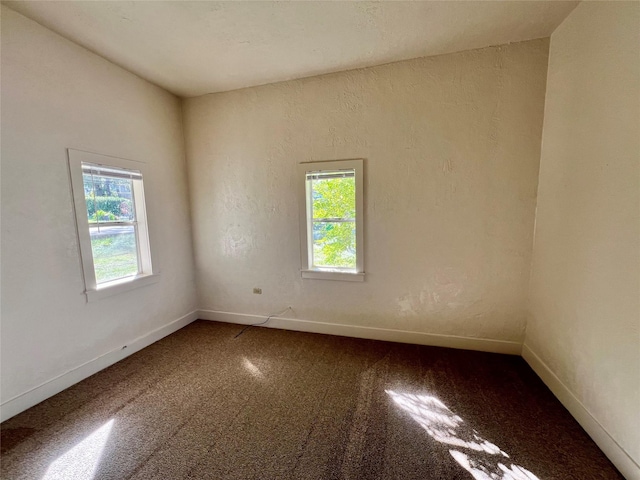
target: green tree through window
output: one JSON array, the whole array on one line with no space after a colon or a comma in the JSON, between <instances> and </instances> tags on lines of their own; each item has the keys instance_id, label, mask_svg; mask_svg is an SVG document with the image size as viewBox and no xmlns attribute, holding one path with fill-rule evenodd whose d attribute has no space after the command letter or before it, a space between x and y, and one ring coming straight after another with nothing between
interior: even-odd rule
<instances>
[{"instance_id":1,"label":"green tree through window","mask_svg":"<svg viewBox=\"0 0 640 480\"><path fill-rule=\"evenodd\" d=\"M361 282L365 279L364 260L364 177L363 158L327 161L303 162L298 165L299 178L300 236L301 276L306 279L333 280Z\"/></svg>"},{"instance_id":2,"label":"green tree through window","mask_svg":"<svg viewBox=\"0 0 640 480\"><path fill-rule=\"evenodd\" d=\"M326 172L308 175L308 180L311 184L310 189L312 208L313 262L313 267L344 268L352 269L356 267L356 209L355 180L353 170L342 172Z\"/></svg>"}]
</instances>

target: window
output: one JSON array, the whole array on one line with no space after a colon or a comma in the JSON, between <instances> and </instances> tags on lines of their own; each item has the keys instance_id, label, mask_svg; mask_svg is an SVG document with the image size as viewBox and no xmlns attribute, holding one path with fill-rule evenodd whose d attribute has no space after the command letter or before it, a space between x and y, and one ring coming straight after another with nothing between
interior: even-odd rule
<instances>
[{"instance_id":1,"label":"window","mask_svg":"<svg viewBox=\"0 0 640 480\"><path fill-rule=\"evenodd\" d=\"M85 290L88 300L97 299L154 282L153 278L143 185L142 163L69 149L69 161L76 218L85 285Z\"/></svg>"},{"instance_id":2,"label":"window","mask_svg":"<svg viewBox=\"0 0 640 480\"><path fill-rule=\"evenodd\" d=\"M300 182L300 223L301 237L302 277L332 280L364 281L363 232L363 160L358 160L304 163L299 164Z\"/></svg>"}]
</instances>

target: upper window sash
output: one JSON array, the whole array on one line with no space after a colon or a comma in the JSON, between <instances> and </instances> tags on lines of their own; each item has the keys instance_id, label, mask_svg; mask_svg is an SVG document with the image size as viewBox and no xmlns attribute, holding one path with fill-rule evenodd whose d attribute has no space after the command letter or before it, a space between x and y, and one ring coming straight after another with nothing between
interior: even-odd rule
<instances>
[{"instance_id":1,"label":"upper window sash","mask_svg":"<svg viewBox=\"0 0 640 480\"><path fill-rule=\"evenodd\" d=\"M96 164L82 163L82 173L99 176L120 179L142 180L142 173L138 170L133 170L117 168Z\"/></svg>"},{"instance_id":2,"label":"upper window sash","mask_svg":"<svg viewBox=\"0 0 640 480\"><path fill-rule=\"evenodd\" d=\"M309 180L334 179L332 178L348 178L355 177L355 171L352 169L346 169L333 172L315 171L317 172L306 172L306 179Z\"/></svg>"}]
</instances>

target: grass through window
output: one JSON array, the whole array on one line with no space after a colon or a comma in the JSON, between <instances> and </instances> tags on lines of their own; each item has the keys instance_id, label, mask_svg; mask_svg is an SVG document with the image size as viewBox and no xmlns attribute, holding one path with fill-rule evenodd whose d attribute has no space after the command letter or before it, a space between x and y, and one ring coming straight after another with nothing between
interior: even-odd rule
<instances>
[{"instance_id":1,"label":"grass through window","mask_svg":"<svg viewBox=\"0 0 640 480\"><path fill-rule=\"evenodd\" d=\"M132 227L130 231L115 233L106 233L92 232L91 241L96 279L97 284L121 278L135 275L139 272L135 234Z\"/></svg>"}]
</instances>

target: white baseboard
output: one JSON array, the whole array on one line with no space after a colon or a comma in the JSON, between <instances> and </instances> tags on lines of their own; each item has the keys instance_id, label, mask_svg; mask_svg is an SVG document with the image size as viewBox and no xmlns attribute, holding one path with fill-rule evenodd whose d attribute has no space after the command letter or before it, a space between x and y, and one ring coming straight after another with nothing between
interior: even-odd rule
<instances>
[{"instance_id":1,"label":"white baseboard","mask_svg":"<svg viewBox=\"0 0 640 480\"><path fill-rule=\"evenodd\" d=\"M517 355L521 354L521 343L517 342L458 336L425 333L399 330L329 323L274 316L265 327L314 333L378 340L433 346ZM246 325L265 321L267 316L209 310L199 310L199 319Z\"/></svg>"},{"instance_id":2,"label":"white baseboard","mask_svg":"<svg viewBox=\"0 0 640 480\"><path fill-rule=\"evenodd\" d=\"M66 372L44 383L10 399L0 405L0 421L4 421L18 414L113 364L146 347L189 324L198 318L198 311L193 311L143 336L136 338L122 347L104 354Z\"/></svg>"},{"instance_id":3,"label":"white baseboard","mask_svg":"<svg viewBox=\"0 0 640 480\"><path fill-rule=\"evenodd\" d=\"M589 435L608 458L628 480L640 480L640 466L596 419L575 395L555 374L531 348L525 344L522 353L523 358Z\"/></svg>"},{"instance_id":4,"label":"white baseboard","mask_svg":"<svg viewBox=\"0 0 640 480\"><path fill-rule=\"evenodd\" d=\"M640 466L594 417L573 393L553 372L529 346L517 342L406 331L400 330L337 324L282 317L271 317L269 323L263 326L270 328L388 341L517 355L522 355L525 360L625 477L630 480L640 480ZM191 312L168 324L130 342L124 347L107 353L89 361L3 403L0 407L0 421L4 421L31 407L182 328L197 319L225 322L246 325L265 321L267 316L208 310L201 310Z\"/></svg>"}]
</instances>

